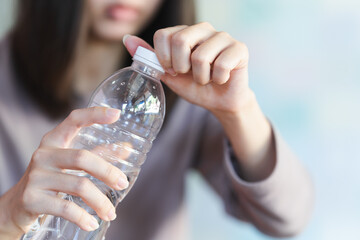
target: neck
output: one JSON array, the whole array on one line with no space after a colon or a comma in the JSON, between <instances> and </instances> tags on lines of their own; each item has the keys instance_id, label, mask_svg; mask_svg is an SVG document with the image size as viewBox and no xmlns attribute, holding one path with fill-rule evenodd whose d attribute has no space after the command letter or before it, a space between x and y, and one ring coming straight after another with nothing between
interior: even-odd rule
<instances>
[{"instance_id":1,"label":"neck","mask_svg":"<svg viewBox=\"0 0 360 240\"><path fill-rule=\"evenodd\" d=\"M121 43L117 42L108 42L92 39L91 39L80 49L76 63L75 74L75 80L74 84L75 92L84 98L89 99L90 95L101 82L115 71L121 66L122 57L125 53L125 50Z\"/></svg>"}]
</instances>

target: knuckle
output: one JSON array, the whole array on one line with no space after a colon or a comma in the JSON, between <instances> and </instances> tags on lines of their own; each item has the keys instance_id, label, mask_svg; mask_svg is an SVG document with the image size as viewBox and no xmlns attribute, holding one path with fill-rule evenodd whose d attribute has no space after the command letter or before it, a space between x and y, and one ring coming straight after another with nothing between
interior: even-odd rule
<instances>
[{"instance_id":1,"label":"knuckle","mask_svg":"<svg viewBox=\"0 0 360 240\"><path fill-rule=\"evenodd\" d=\"M82 195L82 194L87 192L87 190L91 187L89 187L91 183L90 180L84 177L80 177L75 187L75 191L77 194Z\"/></svg>"},{"instance_id":2,"label":"knuckle","mask_svg":"<svg viewBox=\"0 0 360 240\"><path fill-rule=\"evenodd\" d=\"M205 22L200 22L199 25L209 29L214 29L214 27L212 26L213 25L208 22L204 21Z\"/></svg>"},{"instance_id":3,"label":"knuckle","mask_svg":"<svg viewBox=\"0 0 360 240\"><path fill-rule=\"evenodd\" d=\"M204 81L198 81L198 85L199 84L203 86L207 85L209 83L207 82L203 80Z\"/></svg>"},{"instance_id":4,"label":"knuckle","mask_svg":"<svg viewBox=\"0 0 360 240\"><path fill-rule=\"evenodd\" d=\"M36 204L37 200L37 195L32 188L26 188L24 191L22 196L20 200L22 206L25 211L29 212L33 212L33 208Z\"/></svg>"},{"instance_id":5,"label":"knuckle","mask_svg":"<svg viewBox=\"0 0 360 240\"><path fill-rule=\"evenodd\" d=\"M160 51L156 51L156 53L159 59L160 62L161 60L161 63L166 64L170 63L171 59L169 55L164 52Z\"/></svg>"},{"instance_id":6,"label":"knuckle","mask_svg":"<svg viewBox=\"0 0 360 240\"><path fill-rule=\"evenodd\" d=\"M76 223L80 224L86 221L87 215L88 213L83 209L81 209L79 214L78 215L75 220Z\"/></svg>"},{"instance_id":7,"label":"knuckle","mask_svg":"<svg viewBox=\"0 0 360 240\"><path fill-rule=\"evenodd\" d=\"M181 32L180 33L176 33L172 38L171 40L172 44L178 47L180 47L186 45L187 41L187 36Z\"/></svg>"},{"instance_id":8,"label":"knuckle","mask_svg":"<svg viewBox=\"0 0 360 240\"><path fill-rule=\"evenodd\" d=\"M62 211L63 216L67 216L73 213L72 208L72 204L71 202L66 200L67 201L64 201L61 208L61 213Z\"/></svg>"},{"instance_id":9,"label":"knuckle","mask_svg":"<svg viewBox=\"0 0 360 240\"><path fill-rule=\"evenodd\" d=\"M48 140L51 133L52 132L47 132L42 138L40 144L40 146L46 143Z\"/></svg>"},{"instance_id":10,"label":"knuckle","mask_svg":"<svg viewBox=\"0 0 360 240\"><path fill-rule=\"evenodd\" d=\"M197 83L203 86L207 84L207 81L206 80L202 78L198 78L197 81Z\"/></svg>"},{"instance_id":11,"label":"knuckle","mask_svg":"<svg viewBox=\"0 0 360 240\"><path fill-rule=\"evenodd\" d=\"M247 45L244 43L240 42L236 42L235 45L235 46L238 51L243 53L245 57L247 57L248 59L249 54L249 50Z\"/></svg>"},{"instance_id":12,"label":"knuckle","mask_svg":"<svg viewBox=\"0 0 360 240\"><path fill-rule=\"evenodd\" d=\"M163 36L162 29L158 30L154 33L153 39L154 43L163 39Z\"/></svg>"},{"instance_id":13,"label":"knuckle","mask_svg":"<svg viewBox=\"0 0 360 240\"><path fill-rule=\"evenodd\" d=\"M99 111L105 111L106 109L106 107L93 106L95 107L91 107L84 110L86 110L91 112L92 113ZM79 109L78 111L80 111Z\"/></svg>"},{"instance_id":14,"label":"knuckle","mask_svg":"<svg viewBox=\"0 0 360 240\"><path fill-rule=\"evenodd\" d=\"M40 171L38 170L33 169L28 173L27 178L27 185L30 185L37 182L37 181L40 177Z\"/></svg>"},{"instance_id":15,"label":"knuckle","mask_svg":"<svg viewBox=\"0 0 360 240\"><path fill-rule=\"evenodd\" d=\"M245 51L249 51L248 46L244 43L240 42L238 43L242 46Z\"/></svg>"},{"instance_id":16,"label":"knuckle","mask_svg":"<svg viewBox=\"0 0 360 240\"><path fill-rule=\"evenodd\" d=\"M154 42L166 40L170 35L170 32L166 29L161 29L157 30L154 34Z\"/></svg>"},{"instance_id":17,"label":"knuckle","mask_svg":"<svg viewBox=\"0 0 360 240\"><path fill-rule=\"evenodd\" d=\"M85 116L86 117L92 117L96 110L95 107L90 107L92 108L80 109L76 109L72 111L69 115L66 120L70 122L73 125L78 128L82 127L81 126L81 120L83 120ZM87 110L89 113L89 115L84 113L86 113Z\"/></svg>"},{"instance_id":18,"label":"knuckle","mask_svg":"<svg viewBox=\"0 0 360 240\"><path fill-rule=\"evenodd\" d=\"M164 68L168 68L172 67L171 64L171 59L168 55L164 54L160 54L159 53L158 58L161 64Z\"/></svg>"},{"instance_id":19,"label":"knuckle","mask_svg":"<svg viewBox=\"0 0 360 240\"><path fill-rule=\"evenodd\" d=\"M59 146L63 148L65 148L68 144L69 143L70 143L73 137L73 135L69 132L64 132L62 137L61 138L60 144Z\"/></svg>"},{"instance_id":20,"label":"knuckle","mask_svg":"<svg viewBox=\"0 0 360 240\"><path fill-rule=\"evenodd\" d=\"M104 107L91 107L83 110L88 111L89 116L90 118L94 118L98 112L99 113L104 114L106 110L106 108ZM80 111L82 110L77 110ZM80 113L79 114L80 116Z\"/></svg>"},{"instance_id":21,"label":"knuckle","mask_svg":"<svg viewBox=\"0 0 360 240\"><path fill-rule=\"evenodd\" d=\"M68 115L68 117L64 120L70 122L71 124L77 126L75 127L80 127L78 123L78 118L80 110L78 109L74 110Z\"/></svg>"},{"instance_id":22,"label":"knuckle","mask_svg":"<svg viewBox=\"0 0 360 240\"><path fill-rule=\"evenodd\" d=\"M225 63L223 62L219 62L215 64L214 65L214 70L212 76L212 81L218 84L223 84L228 80L230 71L230 67Z\"/></svg>"},{"instance_id":23,"label":"knuckle","mask_svg":"<svg viewBox=\"0 0 360 240\"><path fill-rule=\"evenodd\" d=\"M77 109L72 111L71 112L68 116L68 120L72 121L76 120L79 110Z\"/></svg>"},{"instance_id":24,"label":"knuckle","mask_svg":"<svg viewBox=\"0 0 360 240\"><path fill-rule=\"evenodd\" d=\"M87 150L81 149L82 150L77 150L75 153L73 160L73 164L74 166L79 168L81 169L83 165L83 164L86 159L88 155L89 154Z\"/></svg>"},{"instance_id":25,"label":"knuckle","mask_svg":"<svg viewBox=\"0 0 360 240\"><path fill-rule=\"evenodd\" d=\"M232 38L229 33L228 33L224 31L220 31L216 33L216 35L222 38L224 38L231 39Z\"/></svg>"},{"instance_id":26,"label":"knuckle","mask_svg":"<svg viewBox=\"0 0 360 240\"><path fill-rule=\"evenodd\" d=\"M208 84L208 80L206 78L202 77L197 77L196 80L197 83L203 86L207 84Z\"/></svg>"},{"instance_id":27,"label":"knuckle","mask_svg":"<svg viewBox=\"0 0 360 240\"><path fill-rule=\"evenodd\" d=\"M37 165L37 164L41 163L42 159L43 159L45 154L43 150L39 148L40 149L36 149L32 156L32 162Z\"/></svg>"},{"instance_id":28,"label":"knuckle","mask_svg":"<svg viewBox=\"0 0 360 240\"><path fill-rule=\"evenodd\" d=\"M105 174L107 175L104 175L112 181L116 181L115 177L116 179L116 175L117 176L115 167L113 165L109 164L106 168Z\"/></svg>"},{"instance_id":29,"label":"knuckle","mask_svg":"<svg viewBox=\"0 0 360 240\"><path fill-rule=\"evenodd\" d=\"M162 51L159 51L155 50L157 56L162 66L167 67L165 68L171 67L171 60L170 55L169 55Z\"/></svg>"},{"instance_id":30,"label":"knuckle","mask_svg":"<svg viewBox=\"0 0 360 240\"><path fill-rule=\"evenodd\" d=\"M237 43L239 46L240 47L244 50L247 50L248 52L248 48L246 44L242 42L237 42Z\"/></svg>"},{"instance_id":31,"label":"knuckle","mask_svg":"<svg viewBox=\"0 0 360 240\"><path fill-rule=\"evenodd\" d=\"M230 70L229 66L224 62L220 61L219 62L215 62L214 67L215 70L221 72L219 73L224 73L229 71Z\"/></svg>"},{"instance_id":32,"label":"knuckle","mask_svg":"<svg viewBox=\"0 0 360 240\"><path fill-rule=\"evenodd\" d=\"M202 65L206 63L207 63L208 65L209 61L205 55L198 51L195 51L191 56L191 60L192 64L197 65Z\"/></svg>"},{"instance_id":33,"label":"knuckle","mask_svg":"<svg viewBox=\"0 0 360 240\"><path fill-rule=\"evenodd\" d=\"M189 64L183 63L185 64L178 66L179 65L175 65L173 66L175 71L178 73L184 74L188 72L189 71L191 66L189 65L191 64Z\"/></svg>"},{"instance_id":34,"label":"knuckle","mask_svg":"<svg viewBox=\"0 0 360 240\"><path fill-rule=\"evenodd\" d=\"M218 84L223 84L228 80L226 78L218 76L214 76L212 80L214 80L212 81Z\"/></svg>"},{"instance_id":35,"label":"knuckle","mask_svg":"<svg viewBox=\"0 0 360 240\"><path fill-rule=\"evenodd\" d=\"M100 209L103 213L104 215L108 213L108 212L114 208L114 206L113 206L108 198L104 196L102 202ZM105 206L107 207L104 207Z\"/></svg>"}]
</instances>

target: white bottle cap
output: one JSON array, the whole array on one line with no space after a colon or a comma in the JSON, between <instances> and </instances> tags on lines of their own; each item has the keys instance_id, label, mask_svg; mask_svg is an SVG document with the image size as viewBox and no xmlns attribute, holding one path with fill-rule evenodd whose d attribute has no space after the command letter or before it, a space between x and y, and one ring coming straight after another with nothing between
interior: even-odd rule
<instances>
[{"instance_id":1,"label":"white bottle cap","mask_svg":"<svg viewBox=\"0 0 360 240\"><path fill-rule=\"evenodd\" d=\"M143 47L139 46L136 51L134 57L133 55L133 60L136 60L146 64L150 66L163 73L165 72L158 60L158 59L155 53L154 52Z\"/></svg>"}]
</instances>

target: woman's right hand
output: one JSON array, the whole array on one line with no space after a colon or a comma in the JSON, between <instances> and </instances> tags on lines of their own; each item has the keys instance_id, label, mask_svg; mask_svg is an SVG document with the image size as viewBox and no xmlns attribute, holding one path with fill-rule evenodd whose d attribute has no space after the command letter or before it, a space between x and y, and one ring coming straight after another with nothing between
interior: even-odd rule
<instances>
[{"instance_id":1,"label":"woman's right hand","mask_svg":"<svg viewBox=\"0 0 360 240\"><path fill-rule=\"evenodd\" d=\"M119 119L120 110L101 107L94 107L85 109L74 110L62 123L43 137L39 147L34 153L26 172L18 183L0 198L0 239L16 239L27 231L40 214L48 214L62 217L76 224L83 230L92 231L99 227L97 220L82 208L70 201L62 199L56 195L61 192L81 197L84 202L94 210L100 218L106 221L110 221L116 218L115 208L108 198L87 178L65 173L65 169L82 170L104 182L109 186L117 190L128 188L128 182L125 174L110 163L89 151L68 148L71 142L81 128L95 124L110 124Z\"/></svg>"}]
</instances>

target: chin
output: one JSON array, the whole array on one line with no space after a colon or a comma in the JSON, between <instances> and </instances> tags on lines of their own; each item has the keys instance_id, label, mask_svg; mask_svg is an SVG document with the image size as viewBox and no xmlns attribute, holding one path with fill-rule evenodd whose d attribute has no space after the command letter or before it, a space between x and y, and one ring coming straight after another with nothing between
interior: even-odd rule
<instances>
[{"instance_id":1,"label":"chin","mask_svg":"<svg viewBox=\"0 0 360 240\"><path fill-rule=\"evenodd\" d=\"M117 23L115 24L107 24L102 26L98 26L93 29L94 34L96 38L101 39L107 41L112 41L121 42L123 38L126 34L135 34L139 31L137 31L137 27L130 24Z\"/></svg>"}]
</instances>

